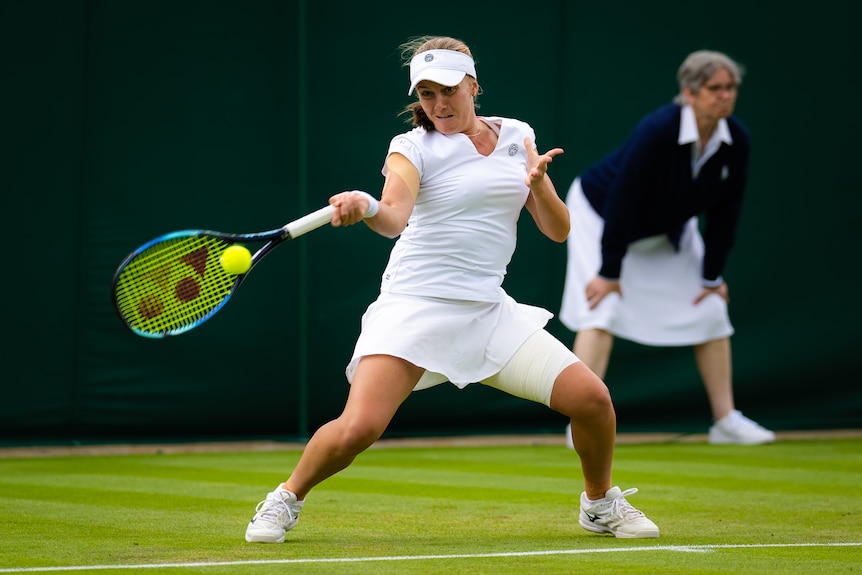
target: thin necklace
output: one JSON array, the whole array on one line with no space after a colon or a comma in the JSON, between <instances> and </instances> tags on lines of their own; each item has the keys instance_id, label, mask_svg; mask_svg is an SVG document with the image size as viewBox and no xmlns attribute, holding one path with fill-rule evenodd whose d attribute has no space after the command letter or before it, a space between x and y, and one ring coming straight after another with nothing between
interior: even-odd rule
<instances>
[{"instance_id":1,"label":"thin necklace","mask_svg":"<svg viewBox=\"0 0 862 575\"><path fill-rule=\"evenodd\" d=\"M468 138L472 138L479 135L482 131L481 125L480 125L478 131L473 134L465 134Z\"/></svg>"}]
</instances>

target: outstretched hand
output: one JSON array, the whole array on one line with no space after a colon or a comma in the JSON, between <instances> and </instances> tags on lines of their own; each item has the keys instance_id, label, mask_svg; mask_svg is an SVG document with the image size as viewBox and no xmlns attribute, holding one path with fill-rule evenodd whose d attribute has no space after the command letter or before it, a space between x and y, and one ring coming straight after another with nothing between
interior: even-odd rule
<instances>
[{"instance_id":1,"label":"outstretched hand","mask_svg":"<svg viewBox=\"0 0 862 575\"><path fill-rule=\"evenodd\" d=\"M535 185L543 182L547 169L547 164L551 162L554 156L564 153L563 148L554 148L543 154L539 154L533 145L532 141L528 137L524 139L524 144L527 150L528 154L527 176L524 183L531 188Z\"/></svg>"}]
</instances>

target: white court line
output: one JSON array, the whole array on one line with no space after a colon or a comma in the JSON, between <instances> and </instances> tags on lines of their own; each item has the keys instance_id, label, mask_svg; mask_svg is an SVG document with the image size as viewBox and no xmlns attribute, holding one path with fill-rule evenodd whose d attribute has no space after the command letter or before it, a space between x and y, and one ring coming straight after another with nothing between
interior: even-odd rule
<instances>
[{"instance_id":1,"label":"white court line","mask_svg":"<svg viewBox=\"0 0 862 575\"><path fill-rule=\"evenodd\" d=\"M800 548L809 547L862 547L862 541L849 543L809 543L787 544L729 544L707 545L665 546L649 546L626 548L609 548L520 552L432 555L337 558L320 558L226 561L125 565L95 565L18 568L0 568L0 573L62 572L93 570L122 570L141 569L236 566L250 565L333 563L388 562L447 559L463 559L563 555L654 551L695 552L706 553L722 549Z\"/></svg>"}]
</instances>

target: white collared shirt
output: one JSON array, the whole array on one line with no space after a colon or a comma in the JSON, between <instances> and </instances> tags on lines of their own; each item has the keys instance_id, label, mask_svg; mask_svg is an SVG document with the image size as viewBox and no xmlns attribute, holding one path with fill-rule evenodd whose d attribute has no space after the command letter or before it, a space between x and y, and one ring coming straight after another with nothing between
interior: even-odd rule
<instances>
[{"instance_id":1,"label":"white collared shirt","mask_svg":"<svg viewBox=\"0 0 862 575\"><path fill-rule=\"evenodd\" d=\"M699 137L695 115L693 109L687 105L681 108L681 118L678 144L684 145L693 143L692 150L692 175L693 179L697 178L702 167L711 156L716 153L722 142L732 146L733 141L725 118L720 119L702 153L700 152Z\"/></svg>"}]
</instances>

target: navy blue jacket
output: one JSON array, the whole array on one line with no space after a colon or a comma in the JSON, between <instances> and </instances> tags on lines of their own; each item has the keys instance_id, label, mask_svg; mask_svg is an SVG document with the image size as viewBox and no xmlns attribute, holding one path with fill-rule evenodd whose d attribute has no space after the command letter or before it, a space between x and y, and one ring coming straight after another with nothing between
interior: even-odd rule
<instances>
[{"instance_id":1,"label":"navy blue jacket","mask_svg":"<svg viewBox=\"0 0 862 575\"><path fill-rule=\"evenodd\" d=\"M718 151L703 165L696 180L692 178L692 144L678 145L681 111L680 105L672 104L660 108L642 119L621 147L589 168L580 176L582 188L591 205L604 220L604 231L602 239L602 263L598 274L608 279L619 279L622 260L630 243L646 237L665 234L677 248L684 225L693 215L702 217L705 248L702 277L712 282L721 276L735 239L747 180L750 143L749 131L732 116L727 119L733 145L722 143Z\"/></svg>"}]
</instances>

